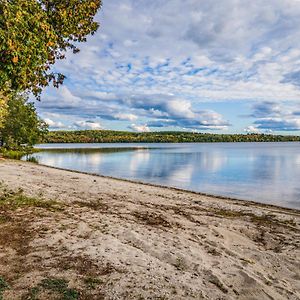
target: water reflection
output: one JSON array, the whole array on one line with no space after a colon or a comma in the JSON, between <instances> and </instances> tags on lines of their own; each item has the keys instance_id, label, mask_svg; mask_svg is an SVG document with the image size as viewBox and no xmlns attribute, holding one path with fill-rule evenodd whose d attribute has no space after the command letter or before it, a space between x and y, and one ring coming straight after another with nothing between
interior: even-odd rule
<instances>
[{"instance_id":1,"label":"water reflection","mask_svg":"<svg viewBox=\"0 0 300 300\"><path fill-rule=\"evenodd\" d=\"M300 143L233 143L221 144L121 144L114 145L110 144L52 145L57 149L48 149L51 145L43 146L48 148L34 155L40 163L58 167L105 175L149 182L220 195L252 200L280 205L289 207L300 208L300 191L299 187L300 175Z\"/></svg>"}]
</instances>

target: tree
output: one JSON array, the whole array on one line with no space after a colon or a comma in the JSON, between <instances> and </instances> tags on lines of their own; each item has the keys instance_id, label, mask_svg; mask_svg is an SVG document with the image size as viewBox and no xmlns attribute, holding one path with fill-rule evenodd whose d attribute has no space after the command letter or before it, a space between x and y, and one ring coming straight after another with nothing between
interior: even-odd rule
<instances>
[{"instance_id":1,"label":"tree","mask_svg":"<svg viewBox=\"0 0 300 300\"><path fill-rule=\"evenodd\" d=\"M5 118L7 113L7 97L5 97L3 93L2 94L0 90L0 129L2 128L4 121Z\"/></svg>"},{"instance_id":2,"label":"tree","mask_svg":"<svg viewBox=\"0 0 300 300\"><path fill-rule=\"evenodd\" d=\"M38 97L43 87L47 86L51 81L56 88L63 82L64 78L63 74L51 72L51 67L57 60L65 58L65 53L69 48L76 54L79 50L77 46L78 42L85 42L87 35L95 33L98 28L98 23L94 21L94 17L101 4L101 0L0 0L0 92L8 88L14 91L26 91L33 92Z\"/></svg>"},{"instance_id":3,"label":"tree","mask_svg":"<svg viewBox=\"0 0 300 300\"><path fill-rule=\"evenodd\" d=\"M34 107L33 103L28 103L27 99L24 95L20 95L16 94L15 96L8 99L7 106L7 116L4 121L2 128L0 128L0 144L4 145L4 147L11 149L18 149L24 144L31 146L37 143L48 131L48 127L46 123L39 118Z\"/></svg>"}]
</instances>

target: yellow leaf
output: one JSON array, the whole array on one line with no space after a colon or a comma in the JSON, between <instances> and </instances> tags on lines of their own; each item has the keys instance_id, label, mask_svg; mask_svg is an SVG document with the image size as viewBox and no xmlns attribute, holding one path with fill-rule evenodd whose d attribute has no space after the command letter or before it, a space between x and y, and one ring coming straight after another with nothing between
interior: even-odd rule
<instances>
[{"instance_id":1,"label":"yellow leaf","mask_svg":"<svg viewBox=\"0 0 300 300\"><path fill-rule=\"evenodd\" d=\"M50 41L49 41L46 46L49 47L53 46L54 43Z\"/></svg>"},{"instance_id":2,"label":"yellow leaf","mask_svg":"<svg viewBox=\"0 0 300 300\"><path fill-rule=\"evenodd\" d=\"M12 62L16 64L18 62L18 58L19 57L15 56L12 58Z\"/></svg>"}]
</instances>

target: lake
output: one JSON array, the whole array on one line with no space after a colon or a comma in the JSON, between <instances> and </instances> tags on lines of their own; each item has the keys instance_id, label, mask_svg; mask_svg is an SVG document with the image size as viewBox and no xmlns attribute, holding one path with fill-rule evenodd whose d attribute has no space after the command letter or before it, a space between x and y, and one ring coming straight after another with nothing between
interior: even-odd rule
<instances>
[{"instance_id":1,"label":"lake","mask_svg":"<svg viewBox=\"0 0 300 300\"><path fill-rule=\"evenodd\" d=\"M205 193L278 205L293 208L300 208L300 142L290 143L197 143L175 144L45 144L36 146L44 150L32 155L42 164L67 169L152 183Z\"/></svg>"}]
</instances>

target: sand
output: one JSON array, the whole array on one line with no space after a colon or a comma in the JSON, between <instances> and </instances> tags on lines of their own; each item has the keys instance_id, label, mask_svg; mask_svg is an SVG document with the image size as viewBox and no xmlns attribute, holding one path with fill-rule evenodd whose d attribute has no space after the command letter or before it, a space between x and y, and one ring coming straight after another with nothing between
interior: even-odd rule
<instances>
[{"instance_id":1,"label":"sand","mask_svg":"<svg viewBox=\"0 0 300 300\"><path fill-rule=\"evenodd\" d=\"M1 188L7 191L22 189L24 195L41 199L47 203L53 199L53 205L33 205L21 207L14 210L0 207L0 240L0 277L11 287L0 289L4 299L248 299L300 299L300 211L236 200L224 199L183 191L56 169L25 162L2 160L0 164L0 174Z\"/></svg>"}]
</instances>

